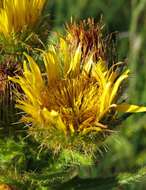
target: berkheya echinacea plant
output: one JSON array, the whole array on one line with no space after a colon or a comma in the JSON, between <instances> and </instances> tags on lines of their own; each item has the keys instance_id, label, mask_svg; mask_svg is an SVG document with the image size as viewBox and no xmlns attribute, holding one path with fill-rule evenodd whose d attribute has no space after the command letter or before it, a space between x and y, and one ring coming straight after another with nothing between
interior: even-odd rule
<instances>
[{"instance_id":1,"label":"berkheya echinacea plant","mask_svg":"<svg viewBox=\"0 0 146 190\"><path fill-rule=\"evenodd\" d=\"M91 161L97 149L106 138L109 135L116 130L115 126L121 113L125 114L129 113L142 112L146 112L146 107L142 107L126 103L122 96L125 90L130 71L129 70L124 62L116 62L109 65L106 49L106 42L102 34L102 26L100 23L96 24L92 18L78 23L72 22L66 26L66 33L64 36L58 35L58 40L56 45L50 45L46 51L42 50L42 54L45 70L43 74L40 68L31 56L25 53L26 59L23 64L23 76L17 76L9 79L20 86L23 92L16 91L17 101L16 107L26 113L22 115L21 121L27 125L28 134L41 144L42 147L47 148L55 154L58 154L67 151L72 153L77 152L82 155L90 156Z\"/></svg>"}]
</instances>

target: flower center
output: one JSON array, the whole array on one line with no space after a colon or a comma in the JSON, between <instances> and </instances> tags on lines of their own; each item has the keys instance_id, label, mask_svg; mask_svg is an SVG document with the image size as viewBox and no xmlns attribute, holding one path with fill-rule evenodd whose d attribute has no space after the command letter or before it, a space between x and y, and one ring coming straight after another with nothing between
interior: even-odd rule
<instances>
[{"instance_id":1,"label":"flower center","mask_svg":"<svg viewBox=\"0 0 146 190\"><path fill-rule=\"evenodd\" d=\"M99 86L96 80L92 77L86 76L82 74L82 75L72 79L67 79L56 81L56 83L50 86L42 93L43 100L44 100L43 104L49 111L54 110L58 112L61 116L62 119L64 123L65 123L68 127L71 123L77 131L79 127L79 126L83 125L87 127L91 126L96 120L98 114L100 90Z\"/></svg>"}]
</instances>

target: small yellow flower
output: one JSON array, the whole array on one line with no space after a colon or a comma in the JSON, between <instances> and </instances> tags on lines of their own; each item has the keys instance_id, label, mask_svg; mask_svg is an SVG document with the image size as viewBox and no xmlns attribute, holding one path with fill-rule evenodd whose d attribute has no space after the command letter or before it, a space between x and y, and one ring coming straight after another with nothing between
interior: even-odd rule
<instances>
[{"instance_id":1,"label":"small yellow flower","mask_svg":"<svg viewBox=\"0 0 146 190\"><path fill-rule=\"evenodd\" d=\"M93 135L97 135L105 134L111 130L112 130L112 124L117 118L117 112L137 112L146 111L146 107L139 107L139 106L120 103L121 93L123 82L127 80L129 75L129 69L125 69L120 72L119 69L123 63L118 63L114 65L109 69L106 64L107 63L100 58L96 63L94 60L92 54L86 57L86 59L82 60L82 54L81 45L79 44L75 51L70 51L68 42L62 38L60 38L59 47L51 46L47 52L43 52L43 58L46 71L43 75L38 66L31 56L26 55L29 65L25 62L23 63L24 75L11 78L12 81L19 84L23 90L24 94L17 92L17 107L26 113L22 120L31 125L28 132L32 135L44 145L48 146L52 149L67 147L71 148L75 146L79 147L80 142L87 142L85 138ZM96 139L97 142L100 139ZM85 146L87 148L86 143Z\"/></svg>"},{"instance_id":2,"label":"small yellow flower","mask_svg":"<svg viewBox=\"0 0 146 190\"><path fill-rule=\"evenodd\" d=\"M6 37L12 34L12 33L16 33L19 32L28 27L31 28L36 22L41 14L45 1L45 0L4 0L2 1L2 5L0 9L0 33L1 33Z\"/></svg>"}]
</instances>

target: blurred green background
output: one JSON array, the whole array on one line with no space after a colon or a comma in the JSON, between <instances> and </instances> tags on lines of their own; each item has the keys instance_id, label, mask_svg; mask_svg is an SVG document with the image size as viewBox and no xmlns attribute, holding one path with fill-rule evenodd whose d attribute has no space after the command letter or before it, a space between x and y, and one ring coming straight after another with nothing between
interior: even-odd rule
<instances>
[{"instance_id":1,"label":"blurred green background","mask_svg":"<svg viewBox=\"0 0 146 190\"><path fill-rule=\"evenodd\" d=\"M63 31L64 23L70 20L71 16L77 20L90 17L94 17L98 22L102 15L104 21L106 30L108 33L118 31L117 40L118 61L126 61L131 70L129 86L127 90L128 97L128 101L134 104L146 105L146 0L49 0L47 11L49 8L51 31ZM103 177L104 174L108 175L113 174L120 173L119 178L121 185L115 189L146 190L146 175L145 177L146 169L146 115L142 114L138 114L130 117L123 125L120 129L120 132L107 140L107 150L104 150L99 156L99 161L96 168L81 172L83 176L97 177ZM89 188L90 189L99 189L95 186ZM85 186L88 190L88 182ZM110 189L107 186L105 189ZM100 188L104 189L104 187Z\"/></svg>"}]
</instances>

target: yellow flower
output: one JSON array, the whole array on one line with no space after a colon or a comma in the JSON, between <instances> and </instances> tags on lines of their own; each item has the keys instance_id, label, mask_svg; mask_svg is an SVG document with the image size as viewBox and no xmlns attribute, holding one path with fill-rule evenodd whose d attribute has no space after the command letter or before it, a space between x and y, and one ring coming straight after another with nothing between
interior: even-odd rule
<instances>
[{"instance_id":1,"label":"yellow flower","mask_svg":"<svg viewBox=\"0 0 146 190\"><path fill-rule=\"evenodd\" d=\"M13 33L15 33L19 32L28 27L31 28L36 22L41 14L45 1L46 0L7 0L3 0L2 5L0 9L0 33L1 33L6 37Z\"/></svg>"},{"instance_id":2,"label":"yellow flower","mask_svg":"<svg viewBox=\"0 0 146 190\"><path fill-rule=\"evenodd\" d=\"M28 124L30 124L29 131L31 135L32 135L44 145L48 145L52 149L63 147L67 147L78 146L80 141L85 142L84 138L88 137L88 136L105 134L112 130L112 124L117 118L117 112L146 112L146 107L139 107L139 106L120 103L121 93L123 89L123 82L127 80L129 75L129 69L124 69L120 73L120 69L123 63L118 63L114 65L109 69L108 68L105 61L100 58L98 62L94 62L92 54L82 61L81 57L82 57L81 45L79 44L75 51L70 51L67 41L60 37L60 42L58 48L51 46L47 52L43 52L43 58L46 71L43 75L38 66L31 56L26 55L29 65L25 62L23 63L24 75L11 78L12 81L19 84L23 90L24 94L17 92L17 107L26 113L22 120ZM77 142L78 137L82 138Z\"/></svg>"}]
</instances>

